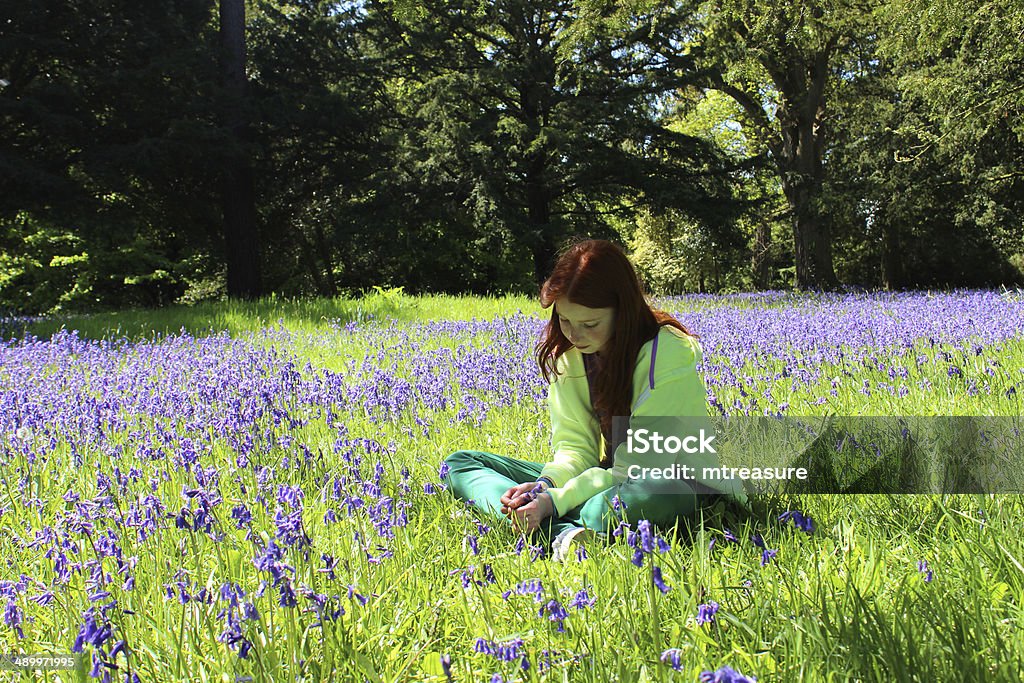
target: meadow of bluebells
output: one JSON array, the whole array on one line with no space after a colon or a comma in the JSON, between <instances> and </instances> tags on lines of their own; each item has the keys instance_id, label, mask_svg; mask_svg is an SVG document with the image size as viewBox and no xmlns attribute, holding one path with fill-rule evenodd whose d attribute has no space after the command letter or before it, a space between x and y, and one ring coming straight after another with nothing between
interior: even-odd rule
<instances>
[{"instance_id":1,"label":"meadow of bluebells","mask_svg":"<svg viewBox=\"0 0 1024 683\"><path fill-rule=\"evenodd\" d=\"M642 669L652 678L719 681L817 680L838 671L872 681L889 669L923 680L953 670L1013 681L1024 637L1011 625L1023 606L1019 496L878 498L828 495L767 502L746 517L717 507L688 533L673 535L627 515L608 546L581 546L564 566L548 562L545 549L449 497L438 464L450 451L471 447L541 461L548 453L545 388L530 352L543 323L535 315L507 312L493 319L339 323L301 334L277 325L254 334L86 339L72 332L0 343L0 567L1 651L81 653L81 676L104 680L394 680L628 680ZM946 414L1019 415L1024 378L1024 302L1017 296L984 291L945 294L689 297L661 302L701 337L709 405L721 414ZM881 661L878 652L900 652L902 657ZM900 620L902 637L885 626Z\"/></svg>"}]
</instances>

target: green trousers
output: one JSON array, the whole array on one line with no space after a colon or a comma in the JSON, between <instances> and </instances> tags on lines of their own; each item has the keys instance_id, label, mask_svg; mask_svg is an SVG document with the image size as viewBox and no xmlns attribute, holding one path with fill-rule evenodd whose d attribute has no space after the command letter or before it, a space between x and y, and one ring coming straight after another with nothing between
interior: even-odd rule
<instances>
[{"instance_id":1,"label":"green trousers","mask_svg":"<svg viewBox=\"0 0 1024 683\"><path fill-rule=\"evenodd\" d=\"M606 533L611 532L625 516L632 524L643 518L664 529L672 526L682 518L691 516L701 502L711 502L710 497L676 493L672 495L651 494L635 481L628 481L599 492L579 506L564 512L560 517L550 516L531 537L532 543L549 548L552 540L561 532L574 527L583 527ZM466 501L487 514L501 516L501 496L514 485L534 481L540 476L544 464L511 458L486 452L464 450L452 454L444 460L449 469L447 479L452 492L457 498ZM612 502L617 495L621 504L617 509Z\"/></svg>"}]
</instances>

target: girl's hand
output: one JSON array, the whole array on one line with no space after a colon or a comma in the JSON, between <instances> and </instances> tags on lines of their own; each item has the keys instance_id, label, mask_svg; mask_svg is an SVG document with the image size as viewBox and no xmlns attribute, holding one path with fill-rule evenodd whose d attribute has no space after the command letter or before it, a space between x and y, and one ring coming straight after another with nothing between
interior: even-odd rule
<instances>
[{"instance_id":1,"label":"girl's hand","mask_svg":"<svg viewBox=\"0 0 1024 683\"><path fill-rule=\"evenodd\" d=\"M514 526L521 531L531 532L539 528L542 522L553 514L553 503L550 495L539 495L529 502L524 503L509 511Z\"/></svg>"},{"instance_id":2,"label":"girl's hand","mask_svg":"<svg viewBox=\"0 0 1024 683\"><path fill-rule=\"evenodd\" d=\"M511 511L531 501L535 494L539 494L546 487L544 483L529 482L510 487L500 498L502 505L501 513L507 515Z\"/></svg>"}]
</instances>

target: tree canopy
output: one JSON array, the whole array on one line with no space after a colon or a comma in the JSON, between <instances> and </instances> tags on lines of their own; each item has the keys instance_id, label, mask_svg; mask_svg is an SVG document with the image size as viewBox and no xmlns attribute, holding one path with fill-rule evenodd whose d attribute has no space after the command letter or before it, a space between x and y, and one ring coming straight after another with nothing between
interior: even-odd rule
<instances>
[{"instance_id":1,"label":"tree canopy","mask_svg":"<svg viewBox=\"0 0 1024 683\"><path fill-rule=\"evenodd\" d=\"M750 1L603 0L387 1L176 0L152 5L112 0L0 2L0 238L0 307L32 313L194 301L225 296L337 294L377 286L403 286L408 291L531 291L564 241L575 234L608 237L630 246L649 283L665 291L838 286L985 286L1020 283L1024 269L1024 119L1022 115L1024 10L1014 0L896 0L809 0L781 5Z\"/></svg>"}]
</instances>

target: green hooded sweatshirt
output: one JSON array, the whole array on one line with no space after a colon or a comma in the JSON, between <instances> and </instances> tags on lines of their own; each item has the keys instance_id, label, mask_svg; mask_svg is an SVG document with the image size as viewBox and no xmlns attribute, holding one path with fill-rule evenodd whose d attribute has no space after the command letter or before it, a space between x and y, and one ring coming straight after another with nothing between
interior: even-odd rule
<instances>
[{"instance_id":1,"label":"green hooded sweatshirt","mask_svg":"<svg viewBox=\"0 0 1024 683\"><path fill-rule=\"evenodd\" d=\"M554 485L548 489L555 508L554 515L559 516L583 503L599 492L626 481L630 464L653 466L664 464L628 451L626 442L616 448L612 469L599 467L600 454L606 449L599 422L590 400L589 386L581 352L572 347L558 359L556 380L549 386L549 403L552 431L553 459L542 469L541 476L550 479ZM678 416L708 418L708 408L705 386L696 369L703 355L696 339L671 326L662 326L656 338L641 346L633 373L633 399L630 420L631 427L637 418ZM744 502L747 497L738 483L718 481L703 483ZM677 461L698 466L717 466L717 456L705 454L683 455Z\"/></svg>"}]
</instances>

